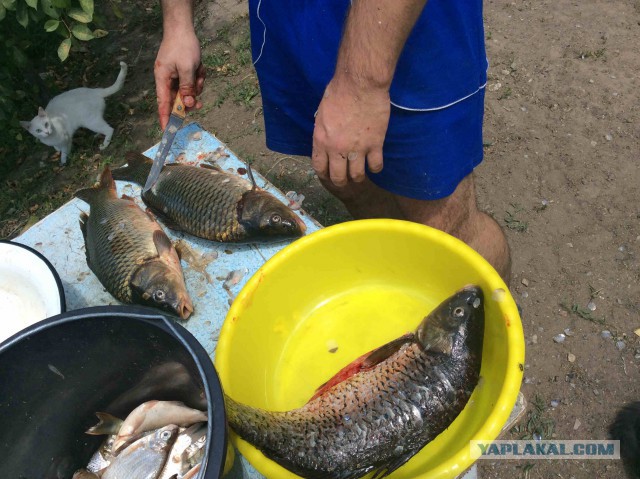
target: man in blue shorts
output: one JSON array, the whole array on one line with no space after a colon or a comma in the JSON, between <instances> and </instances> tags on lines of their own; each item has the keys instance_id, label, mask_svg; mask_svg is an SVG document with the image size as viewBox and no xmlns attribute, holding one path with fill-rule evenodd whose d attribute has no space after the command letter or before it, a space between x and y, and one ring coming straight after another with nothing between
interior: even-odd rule
<instances>
[{"instance_id":1,"label":"man in blue shorts","mask_svg":"<svg viewBox=\"0 0 640 479\"><path fill-rule=\"evenodd\" d=\"M354 218L385 217L403 219L432 226L460 238L485 257L509 284L510 258L508 243L498 223L477 208L472 171L483 160L482 127L487 66L481 0L348 0L249 0L253 58L261 89L268 148L282 153L309 156L322 185L343 202ZM161 128L166 126L177 86L187 107L199 108L205 72L200 60L200 46L194 31L192 0L162 0L164 19L163 39L156 59L155 74Z\"/></svg>"}]
</instances>

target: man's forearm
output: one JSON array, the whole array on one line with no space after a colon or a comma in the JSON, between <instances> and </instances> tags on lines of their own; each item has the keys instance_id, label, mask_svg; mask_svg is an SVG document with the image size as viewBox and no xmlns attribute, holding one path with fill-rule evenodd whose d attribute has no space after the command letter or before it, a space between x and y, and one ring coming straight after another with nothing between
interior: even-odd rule
<instances>
[{"instance_id":1,"label":"man's forearm","mask_svg":"<svg viewBox=\"0 0 640 479\"><path fill-rule=\"evenodd\" d=\"M164 35L181 34L185 32L194 30L193 23L193 0L161 0L163 15L163 23Z\"/></svg>"},{"instance_id":2,"label":"man's forearm","mask_svg":"<svg viewBox=\"0 0 640 479\"><path fill-rule=\"evenodd\" d=\"M389 88L393 77L398 59L408 37L427 0L354 0L348 15L338 57L335 75L336 79L347 79L354 82L361 87Z\"/></svg>"}]
</instances>

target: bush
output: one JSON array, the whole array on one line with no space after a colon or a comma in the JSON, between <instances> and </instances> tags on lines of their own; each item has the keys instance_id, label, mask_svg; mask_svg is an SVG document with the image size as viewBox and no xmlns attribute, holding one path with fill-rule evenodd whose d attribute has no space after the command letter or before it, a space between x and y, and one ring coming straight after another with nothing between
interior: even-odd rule
<instances>
[{"instance_id":1,"label":"bush","mask_svg":"<svg viewBox=\"0 0 640 479\"><path fill-rule=\"evenodd\" d=\"M45 106L48 95L46 84L40 74L41 65L65 61L74 50L80 48L84 42L107 35L107 30L95 26L103 26L104 18L94 13L94 0L0 0L0 51L0 152L0 175L2 176L13 167L23 148L23 131L18 121L29 119L36 113L38 105ZM118 17L122 17L118 7L119 0L113 0L110 4L113 11Z\"/></svg>"}]
</instances>

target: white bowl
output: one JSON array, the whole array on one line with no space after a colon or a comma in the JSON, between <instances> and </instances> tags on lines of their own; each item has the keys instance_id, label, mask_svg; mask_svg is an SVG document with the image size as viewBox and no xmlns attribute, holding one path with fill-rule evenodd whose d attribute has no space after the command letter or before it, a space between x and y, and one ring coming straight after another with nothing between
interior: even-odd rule
<instances>
[{"instance_id":1,"label":"white bowl","mask_svg":"<svg viewBox=\"0 0 640 479\"><path fill-rule=\"evenodd\" d=\"M59 276L51 264L43 255L31 248L18 243L7 241L0 241L0 342L32 324L65 311L64 291Z\"/></svg>"}]
</instances>

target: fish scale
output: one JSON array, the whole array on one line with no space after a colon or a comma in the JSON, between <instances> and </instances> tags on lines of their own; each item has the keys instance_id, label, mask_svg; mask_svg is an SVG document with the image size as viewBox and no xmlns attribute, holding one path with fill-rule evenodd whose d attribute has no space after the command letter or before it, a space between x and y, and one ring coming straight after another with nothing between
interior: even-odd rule
<instances>
[{"instance_id":1,"label":"fish scale","mask_svg":"<svg viewBox=\"0 0 640 479\"><path fill-rule=\"evenodd\" d=\"M142 199L164 222L170 228L192 234L201 238L222 242L238 242L270 236L289 237L301 236L306 230L304 223L293 211L268 192L259 189L243 178L225 171L215 166L205 168L177 163L164 165L155 186L143 193ZM150 159L138 153L130 152L127 155L127 165L114 170L114 178L143 184L151 168L152 163Z\"/></svg>"},{"instance_id":2,"label":"fish scale","mask_svg":"<svg viewBox=\"0 0 640 479\"><path fill-rule=\"evenodd\" d=\"M118 299L128 303L133 300L131 287L129 285L129 280L140 265L146 261L155 258L158 254L152 238L153 231L161 230L158 224L150 219L148 215L129 200L106 197L110 194L106 191L99 194L103 197L92 203L87 225L87 252L92 269L96 270L105 287ZM126 224L126 228L122 229L119 224Z\"/></svg>"},{"instance_id":3,"label":"fish scale","mask_svg":"<svg viewBox=\"0 0 640 479\"><path fill-rule=\"evenodd\" d=\"M466 404L479 378L485 312L478 310L475 300L483 297L480 288L466 288L443 303L423 321L414 335L407 336L381 347L364 357L361 370L316 395L303 407L286 412L269 411L245 405L225 396L229 424L239 436L258 447L264 454L300 476L311 479L355 479L375 470L374 477L384 477L403 464L450 425ZM450 317L457 308L465 308L465 321L457 325L458 319ZM371 358L376 359L372 366L366 362Z\"/></svg>"},{"instance_id":4,"label":"fish scale","mask_svg":"<svg viewBox=\"0 0 640 479\"><path fill-rule=\"evenodd\" d=\"M109 169L105 168L101 176L99 186L76 191L75 195L90 204L90 214L81 213L80 224L85 242L87 262L90 268L109 292L117 299L125 303L137 302L170 310L185 320L194 309L186 289L178 255L171 242L156 221L134 203L131 198L117 198L115 185Z\"/></svg>"},{"instance_id":5,"label":"fish scale","mask_svg":"<svg viewBox=\"0 0 640 479\"><path fill-rule=\"evenodd\" d=\"M237 205L242 199L243 193L251 189L251 185L240 178L229 179L224 189L220 189L221 182L229 178L221 179L221 175L229 176L215 170L200 169L185 165L167 165L166 176L145 194L145 201L153 210L162 211L168 204L176 212L170 216L178 225L188 231L192 231L194 235L218 241L234 241L246 233L237 220Z\"/></svg>"}]
</instances>

